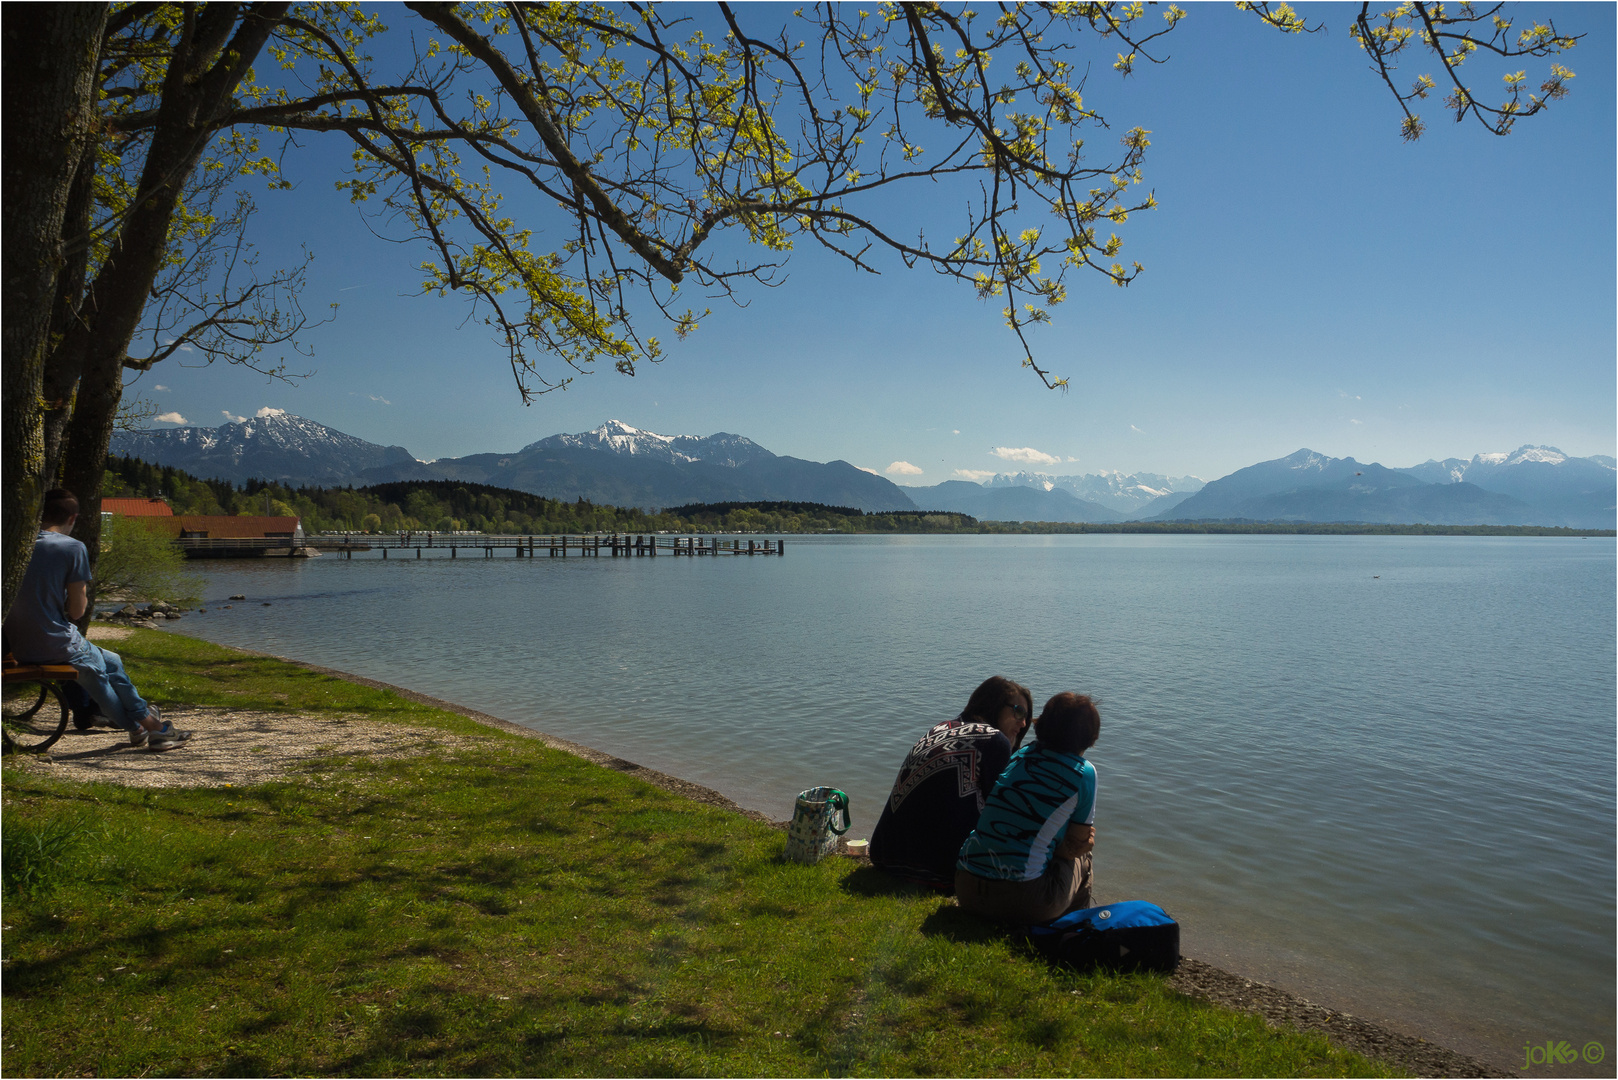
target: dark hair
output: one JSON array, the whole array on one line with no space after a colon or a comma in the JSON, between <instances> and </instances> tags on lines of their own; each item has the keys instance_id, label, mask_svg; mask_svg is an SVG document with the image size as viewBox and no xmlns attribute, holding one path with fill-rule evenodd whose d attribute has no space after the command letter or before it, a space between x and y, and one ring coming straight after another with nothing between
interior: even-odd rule
<instances>
[{"instance_id":1,"label":"dark hair","mask_svg":"<svg viewBox=\"0 0 1618 1080\"><path fill-rule=\"evenodd\" d=\"M1031 719L1032 708L1031 692L1024 686L1001 676L993 676L981 683L972 694L962 714L969 720L992 724L997 720L1002 707L1020 703Z\"/></svg>"},{"instance_id":2,"label":"dark hair","mask_svg":"<svg viewBox=\"0 0 1618 1080\"><path fill-rule=\"evenodd\" d=\"M1058 753L1082 754L1098 741L1101 724L1099 710L1090 696L1065 691L1050 698L1034 726L1036 738L1042 747Z\"/></svg>"},{"instance_id":3,"label":"dark hair","mask_svg":"<svg viewBox=\"0 0 1618 1080\"><path fill-rule=\"evenodd\" d=\"M79 505L76 496L65 488L55 488L47 491L44 496L41 517L42 524L48 527L64 525L79 512Z\"/></svg>"}]
</instances>

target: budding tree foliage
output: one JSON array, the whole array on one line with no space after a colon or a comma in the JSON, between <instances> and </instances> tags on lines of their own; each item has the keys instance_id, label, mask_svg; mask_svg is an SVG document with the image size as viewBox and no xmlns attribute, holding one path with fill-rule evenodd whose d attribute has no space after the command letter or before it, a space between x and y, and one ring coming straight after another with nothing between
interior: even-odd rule
<instances>
[{"instance_id":1,"label":"budding tree foliage","mask_svg":"<svg viewBox=\"0 0 1618 1080\"><path fill-rule=\"evenodd\" d=\"M255 198L292 184L293 149L315 138L346 140L352 167L325 180L367 212L379 234L413 243L424 293L465 295L501 346L525 402L605 363L625 375L665 353L642 312L679 338L696 328L709 302L773 284L799 244L821 245L865 272L899 263L936 272L998 308L1017 358L1050 388L1067 382L1040 363L1027 331L1047 321L1078 275L1127 286L1143 269L1123 256L1122 226L1156 204L1146 180L1149 132L1108 120L1087 96L1087 79L1141 76L1187 13L1138 3L828 4L799 9L719 3L694 20L689 5L417 3L371 12L355 4L130 4L103 9L91 99L94 140L61 182L57 272L48 302L21 297L7 280L7 322L27 310L50 326L43 379L44 470L7 455L5 466L74 488L86 509L78 534L96 551L101 468L126 378L180 353L247 364L274 375L295 374L277 348L294 348L309 320L299 302L305 265L261 270L248 242ZM1458 117L1475 116L1500 133L1564 93L1572 74L1556 64L1536 95L1509 71L1504 105L1484 105L1460 77L1473 53L1508 61L1556 55L1576 43L1547 24L1516 33L1501 9L1414 3L1358 17L1353 33L1404 112L1407 138L1421 132L1410 106L1443 81ZM1239 4L1283 33L1313 30L1286 4ZM1419 54L1437 67L1405 92L1393 71ZM28 551L7 532L7 603L12 565ZM52 108L7 95L5 111Z\"/></svg>"}]
</instances>

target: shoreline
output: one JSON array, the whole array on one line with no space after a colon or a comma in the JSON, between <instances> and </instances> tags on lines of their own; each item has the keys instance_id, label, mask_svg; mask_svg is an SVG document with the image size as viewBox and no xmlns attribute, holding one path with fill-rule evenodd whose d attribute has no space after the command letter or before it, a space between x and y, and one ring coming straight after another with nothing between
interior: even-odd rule
<instances>
[{"instance_id":1,"label":"shoreline","mask_svg":"<svg viewBox=\"0 0 1618 1080\"><path fill-rule=\"evenodd\" d=\"M1261 1016L1272 1026L1319 1033L1335 1044L1422 1077L1514 1077L1518 1074L1463 1053L1308 1000L1283 989L1235 974L1191 957L1182 957L1180 968L1168 981L1172 989L1220 1006ZM599 750L421 692L338 669L272 653L229 646L239 652L273 659L355 684L395 693L413 702L451 712L492 728L534 740L593 763L640 779L663 790L734 813L784 832L788 823L744 807L715 790Z\"/></svg>"}]
</instances>

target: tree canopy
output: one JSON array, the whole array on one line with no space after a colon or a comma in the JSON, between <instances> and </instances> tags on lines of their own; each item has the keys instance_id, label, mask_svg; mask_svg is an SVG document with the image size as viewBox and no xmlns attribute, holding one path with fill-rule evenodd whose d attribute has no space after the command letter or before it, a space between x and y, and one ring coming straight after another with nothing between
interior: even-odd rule
<instances>
[{"instance_id":1,"label":"tree canopy","mask_svg":"<svg viewBox=\"0 0 1618 1080\"><path fill-rule=\"evenodd\" d=\"M1110 123L1085 94L1093 70L1125 78L1154 63L1185 11L1136 3L875 4L788 8L718 4L695 19L686 5L409 3L374 14L355 4L83 4L76 20L7 12L6 56L78 57L54 82L6 98L7 131L58 132L59 153L27 175L8 152L6 215L8 242L6 368L8 477L40 478L6 507L6 604L26 558L40 483L65 482L93 509L127 370L145 370L182 348L284 374L287 361L265 350L295 345L308 319L299 304L302 266L258 270L250 245L254 185L282 186L287 151L312 137L345 139L353 168L330 180L391 238L418 242L423 291L466 295L504 350L523 399L561 387L602 360L629 375L664 348L634 314L646 298L681 336L701 319L700 300L770 284L797 244L818 244L866 270L884 253L995 300L1024 364L1049 387L1066 385L1040 362L1026 332L1066 298L1071 272L1126 286L1142 268L1124 258L1118 227L1155 203L1145 178L1149 131ZM1406 139L1423 130L1415 106L1442 85L1447 108L1502 135L1565 93L1572 73L1554 62L1534 92L1525 70L1505 72L1505 100L1490 106L1466 79L1485 55L1512 68L1525 58L1552 58L1577 42L1545 22L1518 29L1501 5L1407 3L1382 11L1363 6L1352 32L1400 107ZM1290 34L1314 29L1288 4L1242 3L1261 23ZM1433 71L1400 90L1395 71L1419 54ZM78 530L94 554L100 522L91 512Z\"/></svg>"}]
</instances>

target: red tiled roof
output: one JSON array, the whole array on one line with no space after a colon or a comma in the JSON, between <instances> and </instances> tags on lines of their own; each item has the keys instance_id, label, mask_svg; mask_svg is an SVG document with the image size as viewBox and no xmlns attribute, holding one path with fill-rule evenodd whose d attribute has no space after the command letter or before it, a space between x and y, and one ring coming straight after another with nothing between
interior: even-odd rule
<instances>
[{"instance_id":1,"label":"red tiled roof","mask_svg":"<svg viewBox=\"0 0 1618 1080\"><path fill-rule=\"evenodd\" d=\"M142 497L104 497L101 501L101 512L122 516L141 517L169 517L174 516L171 507L161 499Z\"/></svg>"}]
</instances>

